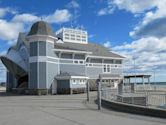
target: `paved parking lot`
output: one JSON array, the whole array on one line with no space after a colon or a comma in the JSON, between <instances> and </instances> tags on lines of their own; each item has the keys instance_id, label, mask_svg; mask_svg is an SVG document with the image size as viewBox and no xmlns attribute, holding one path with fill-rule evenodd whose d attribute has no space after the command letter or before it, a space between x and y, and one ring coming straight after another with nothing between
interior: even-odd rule
<instances>
[{"instance_id":1,"label":"paved parking lot","mask_svg":"<svg viewBox=\"0 0 166 125\"><path fill-rule=\"evenodd\" d=\"M102 109L102 111L98 111L96 105L95 105L92 100L90 103L86 103L86 94L73 95L69 95L39 96L15 96L11 95L5 96L5 94L0 94L0 125L122 125L120 124L129 125L164 125L166 124L166 120L165 119L161 119L142 116L132 115L131 114L115 112L106 110L107 109ZM90 95L94 95L94 92L93 94Z\"/></svg>"}]
</instances>

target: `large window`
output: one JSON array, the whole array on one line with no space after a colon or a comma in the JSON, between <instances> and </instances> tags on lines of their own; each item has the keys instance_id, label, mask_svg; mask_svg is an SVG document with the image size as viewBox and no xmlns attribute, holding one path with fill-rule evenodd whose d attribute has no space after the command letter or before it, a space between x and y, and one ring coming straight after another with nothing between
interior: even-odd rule
<instances>
[{"instance_id":1,"label":"large window","mask_svg":"<svg viewBox=\"0 0 166 125\"><path fill-rule=\"evenodd\" d=\"M110 73L111 71L110 65L106 64L104 65L103 66L103 72L106 73Z\"/></svg>"}]
</instances>

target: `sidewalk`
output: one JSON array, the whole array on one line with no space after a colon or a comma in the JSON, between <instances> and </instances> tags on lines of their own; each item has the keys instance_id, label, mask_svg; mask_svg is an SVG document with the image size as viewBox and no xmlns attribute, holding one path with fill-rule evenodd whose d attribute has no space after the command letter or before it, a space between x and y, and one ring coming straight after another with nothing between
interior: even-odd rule
<instances>
[{"instance_id":1,"label":"sidewalk","mask_svg":"<svg viewBox=\"0 0 166 125\"><path fill-rule=\"evenodd\" d=\"M86 94L74 95L65 95L43 96L6 96L0 97L0 125L34 125L32 124L39 125L122 125L120 124L127 125L164 125L166 124L166 120L164 119L151 118L151 117L133 115L125 113L121 113L107 110L102 108L101 112L97 110L97 106L93 101L95 94L96 93L91 93L91 100L88 104L85 100L86 100Z\"/></svg>"}]
</instances>

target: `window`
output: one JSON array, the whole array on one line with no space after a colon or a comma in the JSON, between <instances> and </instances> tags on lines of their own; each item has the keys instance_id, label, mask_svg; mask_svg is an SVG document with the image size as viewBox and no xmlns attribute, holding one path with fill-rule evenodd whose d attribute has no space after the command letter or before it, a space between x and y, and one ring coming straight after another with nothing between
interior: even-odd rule
<instances>
[{"instance_id":1,"label":"window","mask_svg":"<svg viewBox=\"0 0 166 125\"><path fill-rule=\"evenodd\" d=\"M65 36L69 36L69 34L65 34Z\"/></svg>"},{"instance_id":2,"label":"window","mask_svg":"<svg viewBox=\"0 0 166 125\"><path fill-rule=\"evenodd\" d=\"M84 61L80 60L82 61L76 60L74 60L74 63L77 64L84 64Z\"/></svg>"},{"instance_id":3,"label":"window","mask_svg":"<svg viewBox=\"0 0 166 125\"><path fill-rule=\"evenodd\" d=\"M107 72L110 72L110 65L107 65Z\"/></svg>"},{"instance_id":4,"label":"window","mask_svg":"<svg viewBox=\"0 0 166 125\"><path fill-rule=\"evenodd\" d=\"M75 38L71 37L71 40L75 40Z\"/></svg>"},{"instance_id":5,"label":"window","mask_svg":"<svg viewBox=\"0 0 166 125\"><path fill-rule=\"evenodd\" d=\"M69 39L69 37L65 37L65 39Z\"/></svg>"},{"instance_id":6,"label":"window","mask_svg":"<svg viewBox=\"0 0 166 125\"><path fill-rule=\"evenodd\" d=\"M104 65L104 72L106 72L106 65Z\"/></svg>"},{"instance_id":7,"label":"window","mask_svg":"<svg viewBox=\"0 0 166 125\"><path fill-rule=\"evenodd\" d=\"M78 64L78 61L74 61L75 64Z\"/></svg>"},{"instance_id":8,"label":"window","mask_svg":"<svg viewBox=\"0 0 166 125\"><path fill-rule=\"evenodd\" d=\"M78 63L83 64L83 61L81 61Z\"/></svg>"},{"instance_id":9,"label":"window","mask_svg":"<svg viewBox=\"0 0 166 125\"><path fill-rule=\"evenodd\" d=\"M110 69L111 66L107 64L108 65L103 65L103 72L106 73L110 73L111 71L111 67Z\"/></svg>"},{"instance_id":10,"label":"window","mask_svg":"<svg viewBox=\"0 0 166 125\"><path fill-rule=\"evenodd\" d=\"M76 80L72 80L73 82L71 83L76 84Z\"/></svg>"},{"instance_id":11,"label":"window","mask_svg":"<svg viewBox=\"0 0 166 125\"><path fill-rule=\"evenodd\" d=\"M89 64L89 66L94 66L91 64Z\"/></svg>"}]
</instances>

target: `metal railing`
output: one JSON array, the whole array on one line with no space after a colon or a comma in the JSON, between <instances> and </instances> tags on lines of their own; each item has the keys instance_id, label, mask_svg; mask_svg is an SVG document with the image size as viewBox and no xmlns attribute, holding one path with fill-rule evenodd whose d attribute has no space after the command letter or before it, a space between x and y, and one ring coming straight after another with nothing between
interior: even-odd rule
<instances>
[{"instance_id":1,"label":"metal railing","mask_svg":"<svg viewBox=\"0 0 166 125\"><path fill-rule=\"evenodd\" d=\"M137 91L133 93L127 91L123 91L123 93L122 94L118 94L118 93L117 89L107 88L102 88L101 91L101 98L103 99L115 101L125 103L137 105L140 105L150 107L161 108L165 110L166 110L166 90L165 92L163 91Z\"/></svg>"}]
</instances>

